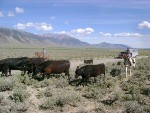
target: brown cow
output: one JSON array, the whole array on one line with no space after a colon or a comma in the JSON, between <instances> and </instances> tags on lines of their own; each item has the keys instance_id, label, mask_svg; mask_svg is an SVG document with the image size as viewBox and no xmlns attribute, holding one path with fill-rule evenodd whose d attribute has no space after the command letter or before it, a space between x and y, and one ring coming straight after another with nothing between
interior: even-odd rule
<instances>
[{"instance_id":1,"label":"brown cow","mask_svg":"<svg viewBox=\"0 0 150 113\"><path fill-rule=\"evenodd\" d=\"M68 75L68 79L70 80L69 68L70 68L70 63L68 60L64 60L52 61L48 61L50 60L46 61L37 66L37 68L35 70L34 75L37 75L38 73L42 73L44 78L45 75L55 74L58 74L65 73L65 75Z\"/></svg>"}]
</instances>

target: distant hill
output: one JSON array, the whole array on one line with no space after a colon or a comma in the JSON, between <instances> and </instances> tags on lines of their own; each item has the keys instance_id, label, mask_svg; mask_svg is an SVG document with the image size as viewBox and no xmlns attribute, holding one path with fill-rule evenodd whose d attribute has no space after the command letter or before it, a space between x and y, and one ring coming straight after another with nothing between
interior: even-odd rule
<instances>
[{"instance_id":1,"label":"distant hill","mask_svg":"<svg viewBox=\"0 0 150 113\"><path fill-rule=\"evenodd\" d=\"M18 46L40 46L49 47L53 46L62 47L60 46L69 47L86 47L103 48L111 48L120 49L129 47L129 46L121 44L112 44L104 42L103 43L95 44L90 44L86 42L81 41L78 39L68 35L64 34L46 34L38 35L31 33L20 30L5 28L0 28L0 46Z\"/></svg>"},{"instance_id":2,"label":"distant hill","mask_svg":"<svg viewBox=\"0 0 150 113\"><path fill-rule=\"evenodd\" d=\"M127 45L121 44L114 44L103 42L101 43L92 45L94 46L92 47L101 48L110 48L117 49L128 48L126 47L131 48L133 48Z\"/></svg>"}]
</instances>

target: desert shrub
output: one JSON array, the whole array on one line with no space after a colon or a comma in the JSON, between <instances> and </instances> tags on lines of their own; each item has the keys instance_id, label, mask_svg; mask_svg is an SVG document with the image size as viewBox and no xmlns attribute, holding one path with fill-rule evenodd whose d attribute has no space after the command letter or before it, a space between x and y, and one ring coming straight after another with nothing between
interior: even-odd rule
<instances>
[{"instance_id":1,"label":"desert shrub","mask_svg":"<svg viewBox=\"0 0 150 113\"><path fill-rule=\"evenodd\" d=\"M109 81L106 81L105 85L107 88L111 88L115 86L115 81L111 80L107 80Z\"/></svg>"},{"instance_id":2,"label":"desert shrub","mask_svg":"<svg viewBox=\"0 0 150 113\"><path fill-rule=\"evenodd\" d=\"M27 111L29 107L29 103L26 103L22 102L24 103L20 102L18 104L17 102L16 109L18 113L22 113Z\"/></svg>"},{"instance_id":3,"label":"desert shrub","mask_svg":"<svg viewBox=\"0 0 150 113\"><path fill-rule=\"evenodd\" d=\"M54 100L50 99L46 100L44 100L44 102L40 105L39 106L40 109L44 110L48 109L52 109L50 110L54 109L55 105L56 102Z\"/></svg>"},{"instance_id":4,"label":"desert shrub","mask_svg":"<svg viewBox=\"0 0 150 113\"><path fill-rule=\"evenodd\" d=\"M137 66L136 69L139 70L150 70L150 66L149 68L150 62L150 58L145 58L147 59L142 59L138 60Z\"/></svg>"},{"instance_id":5,"label":"desert shrub","mask_svg":"<svg viewBox=\"0 0 150 113\"><path fill-rule=\"evenodd\" d=\"M125 77L125 73L122 72L122 73L118 75L118 80L123 80Z\"/></svg>"},{"instance_id":6,"label":"desert shrub","mask_svg":"<svg viewBox=\"0 0 150 113\"><path fill-rule=\"evenodd\" d=\"M102 98L102 97L108 93L112 92L111 91L110 89L102 86L102 87L99 85L94 85L96 86L92 85L88 87L87 87L84 92L84 94L82 94L82 96L88 99L93 99L98 100Z\"/></svg>"},{"instance_id":7,"label":"desert shrub","mask_svg":"<svg viewBox=\"0 0 150 113\"><path fill-rule=\"evenodd\" d=\"M119 61L115 64L119 66L122 65L122 62Z\"/></svg>"},{"instance_id":8,"label":"desert shrub","mask_svg":"<svg viewBox=\"0 0 150 113\"><path fill-rule=\"evenodd\" d=\"M44 90L39 91L37 95L35 96L39 99L45 97L52 97L53 95L52 90L50 90L54 87L48 87Z\"/></svg>"},{"instance_id":9,"label":"desert shrub","mask_svg":"<svg viewBox=\"0 0 150 113\"><path fill-rule=\"evenodd\" d=\"M148 86L142 86L140 90L141 94L143 94L147 96L150 96L150 87Z\"/></svg>"},{"instance_id":10,"label":"desert shrub","mask_svg":"<svg viewBox=\"0 0 150 113\"><path fill-rule=\"evenodd\" d=\"M110 96L106 99L101 101L103 104L111 106L113 103L119 99L119 96L116 94Z\"/></svg>"},{"instance_id":11,"label":"desert shrub","mask_svg":"<svg viewBox=\"0 0 150 113\"><path fill-rule=\"evenodd\" d=\"M14 88L14 84L12 80L10 79L0 78L0 92L3 91L8 91L13 89Z\"/></svg>"},{"instance_id":12,"label":"desert shrub","mask_svg":"<svg viewBox=\"0 0 150 113\"><path fill-rule=\"evenodd\" d=\"M150 101L149 97L148 97L144 95L140 95L139 98L138 102L139 104L144 106L145 105L149 105Z\"/></svg>"},{"instance_id":13,"label":"desert shrub","mask_svg":"<svg viewBox=\"0 0 150 113\"><path fill-rule=\"evenodd\" d=\"M0 104L1 104L4 98L4 97L1 93L0 95Z\"/></svg>"},{"instance_id":14,"label":"desert shrub","mask_svg":"<svg viewBox=\"0 0 150 113\"><path fill-rule=\"evenodd\" d=\"M20 89L15 89L12 94L12 95L9 96L9 99L13 100L15 103L18 102L24 102L28 96L28 93L25 91L19 88Z\"/></svg>"},{"instance_id":15,"label":"desert shrub","mask_svg":"<svg viewBox=\"0 0 150 113\"><path fill-rule=\"evenodd\" d=\"M8 102L10 103L6 103L8 104L4 106L0 106L0 113L23 113L27 111L29 107L29 104L25 103L16 103Z\"/></svg>"},{"instance_id":16,"label":"desert shrub","mask_svg":"<svg viewBox=\"0 0 150 113\"><path fill-rule=\"evenodd\" d=\"M139 105L137 101L127 101L125 104L125 109L126 113L145 113L142 106L140 104Z\"/></svg>"},{"instance_id":17,"label":"desert shrub","mask_svg":"<svg viewBox=\"0 0 150 113\"><path fill-rule=\"evenodd\" d=\"M126 91L131 94L132 92L133 94L136 90L136 92L140 90L139 86L138 86L134 84L129 83L131 82L125 83L127 82L123 82L121 85L121 88L125 91Z\"/></svg>"},{"instance_id":18,"label":"desert shrub","mask_svg":"<svg viewBox=\"0 0 150 113\"><path fill-rule=\"evenodd\" d=\"M82 101L82 96L77 93L73 92L60 90L60 91L56 93L56 90L54 95L53 93L53 96L49 97L45 100L44 101L40 106L39 104L39 108L42 109L56 109L58 107L62 108L63 107L66 105L76 106L78 102Z\"/></svg>"},{"instance_id":19,"label":"desert shrub","mask_svg":"<svg viewBox=\"0 0 150 113\"><path fill-rule=\"evenodd\" d=\"M136 70L135 71L133 75L133 76L137 78L141 78L143 75L142 71Z\"/></svg>"},{"instance_id":20,"label":"desert shrub","mask_svg":"<svg viewBox=\"0 0 150 113\"><path fill-rule=\"evenodd\" d=\"M145 105L144 104L143 109L146 113L150 113L150 105Z\"/></svg>"},{"instance_id":21,"label":"desert shrub","mask_svg":"<svg viewBox=\"0 0 150 113\"><path fill-rule=\"evenodd\" d=\"M48 79L44 79L43 81L38 81L39 83L39 85L41 88L46 87L50 85L50 83Z\"/></svg>"},{"instance_id":22,"label":"desert shrub","mask_svg":"<svg viewBox=\"0 0 150 113\"><path fill-rule=\"evenodd\" d=\"M132 95L130 94L124 94L124 96L123 94L121 99L124 101L132 101L133 99L132 100Z\"/></svg>"},{"instance_id":23,"label":"desert shrub","mask_svg":"<svg viewBox=\"0 0 150 113\"><path fill-rule=\"evenodd\" d=\"M63 88L68 86L69 85L68 80L62 77L60 77L60 78L54 81L54 86L55 84L56 88Z\"/></svg>"},{"instance_id":24,"label":"desert shrub","mask_svg":"<svg viewBox=\"0 0 150 113\"><path fill-rule=\"evenodd\" d=\"M15 102L5 98L4 97L1 93L0 95L0 113L21 113L26 112L29 107L29 103L25 102L27 103L23 102L21 102L13 103Z\"/></svg>"},{"instance_id":25,"label":"desert shrub","mask_svg":"<svg viewBox=\"0 0 150 113\"><path fill-rule=\"evenodd\" d=\"M11 110L12 110L11 106L0 106L0 113L12 113Z\"/></svg>"},{"instance_id":26,"label":"desert shrub","mask_svg":"<svg viewBox=\"0 0 150 113\"><path fill-rule=\"evenodd\" d=\"M16 75L16 78L19 83L24 83L22 84L29 85L30 83L30 78L26 75L22 76L18 75L17 77Z\"/></svg>"},{"instance_id":27,"label":"desert shrub","mask_svg":"<svg viewBox=\"0 0 150 113\"><path fill-rule=\"evenodd\" d=\"M46 90L44 92L44 96L47 97L52 97L52 95L53 95L51 90L48 88L50 87L46 88Z\"/></svg>"},{"instance_id":28,"label":"desert shrub","mask_svg":"<svg viewBox=\"0 0 150 113\"><path fill-rule=\"evenodd\" d=\"M137 100L135 101L140 101L140 97L139 94L125 94L122 96L122 100L125 101L132 101Z\"/></svg>"},{"instance_id":29,"label":"desert shrub","mask_svg":"<svg viewBox=\"0 0 150 113\"><path fill-rule=\"evenodd\" d=\"M114 77L120 75L121 73L121 69L114 68L110 71L110 75Z\"/></svg>"}]
</instances>

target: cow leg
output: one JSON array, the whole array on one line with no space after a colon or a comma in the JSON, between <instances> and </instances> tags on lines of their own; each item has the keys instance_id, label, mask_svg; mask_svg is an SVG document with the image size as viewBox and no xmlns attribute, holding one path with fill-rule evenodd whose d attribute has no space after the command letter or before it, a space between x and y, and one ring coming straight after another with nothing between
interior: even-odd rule
<instances>
[{"instance_id":1,"label":"cow leg","mask_svg":"<svg viewBox=\"0 0 150 113\"><path fill-rule=\"evenodd\" d=\"M9 68L9 76L12 76L11 71Z\"/></svg>"},{"instance_id":2,"label":"cow leg","mask_svg":"<svg viewBox=\"0 0 150 113\"><path fill-rule=\"evenodd\" d=\"M8 73L7 70L4 72L6 77L8 77Z\"/></svg>"},{"instance_id":3,"label":"cow leg","mask_svg":"<svg viewBox=\"0 0 150 113\"><path fill-rule=\"evenodd\" d=\"M71 78L68 70L67 73L65 75L67 74L68 76L68 77L69 82Z\"/></svg>"},{"instance_id":4,"label":"cow leg","mask_svg":"<svg viewBox=\"0 0 150 113\"><path fill-rule=\"evenodd\" d=\"M76 86L82 85L80 84L83 83L83 77L78 84Z\"/></svg>"},{"instance_id":5,"label":"cow leg","mask_svg":"<svg viewBox=\"0 0 150 113\"><path fill-rule=\"evenodd\" d=\"M65 71L64 74L65 72L65 76L69 76L68 77L69 82L71 78L69 72L70 71Z\"/></svg>"},{"instance_id":6,"label":"cow leg","mask_svg":"<svg viewBox=\"0 0 150 113\"><path fill-rule=\"evenodd\" d=\"M45 74L43 72L42 77L43 80L45 78Z\"/></svg>"},{"instance_id":7,"label":"cow leg","mask_svg":"<svg viewBox=\"0 0 150 113\"><path fill-rule=\"evenodd\" d=\"M84 81L84 83L87 87L88 82L88 78L85 78Z\"/></svg>"},{"instance_id":8,"label":"cow leg","mask_svg":"<svg viewBox=\"0 0 150 113\"><path fill-rule=\"evenodd\" d=\"M4 75L3 71L1 74L2 78Z\"/></svg>"},{"instance_id":9,"label":"cow leg","mask_svg":"<svg viewBox=\"0 0 150 113\"><path fill-rule=\"evenodd\" d=\"M86 76L83 80L83 86L86 85L87 86L88 79L89 77L88 76L90 75Z\"/></svg>"},{"instance_id":10,"label":"cow leg","mask_svg":"<svg viewBox=\"0 0 150 113\"><path fill-rule=\"evenodd\" d=\"M98 82L96 81L96 77L94 77L94 83Z\"/></svg>"},{"instance_id":11,"label":"cow leg","mask_svg":"<svg viewBox=\"0 0 150 113\"><path fill-rule=\"evenodd\" d=\"M32 76L31 73L33 73L28 71L27 74L29 78L32 78Z\"/></svg>"},{"instance_id":12,"label":"cow leg","mask_svg":"<svg viewBox=\"0 0 150 113\"><path fill-rule=\"evenodd\" d=\"M23 77L26 73L26 70L23 70L21 74Z\"/></svg>"},{"instance_id":13,"label":"cow leg","mask_svg":"<svg viewBox=\"0 0 150 113\"><path fill-rule=\"evenodd\" d=\"M70 75L71 74L68 74L68 78L69 82L71 78Z\"/></svg>"}]
</instances>

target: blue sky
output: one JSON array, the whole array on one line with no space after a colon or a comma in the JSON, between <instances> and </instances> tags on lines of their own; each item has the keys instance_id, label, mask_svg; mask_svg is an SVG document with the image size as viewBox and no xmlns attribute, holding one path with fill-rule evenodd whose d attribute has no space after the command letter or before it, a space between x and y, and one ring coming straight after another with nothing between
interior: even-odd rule
<instances>
[{"instance_id":1,"label":"blue sky","mask_svg":"<svg viewBox=\"0 0 150 113\"><path fill-rule=\"evenodd\" d=\"M125 44L137 48L150 48L150 0L0 0L0 27L14 28L37 34L53 33L57 33L68 34L88 43L95 44L105 42L116 44Z\"/></svg>"}]
</instances>

